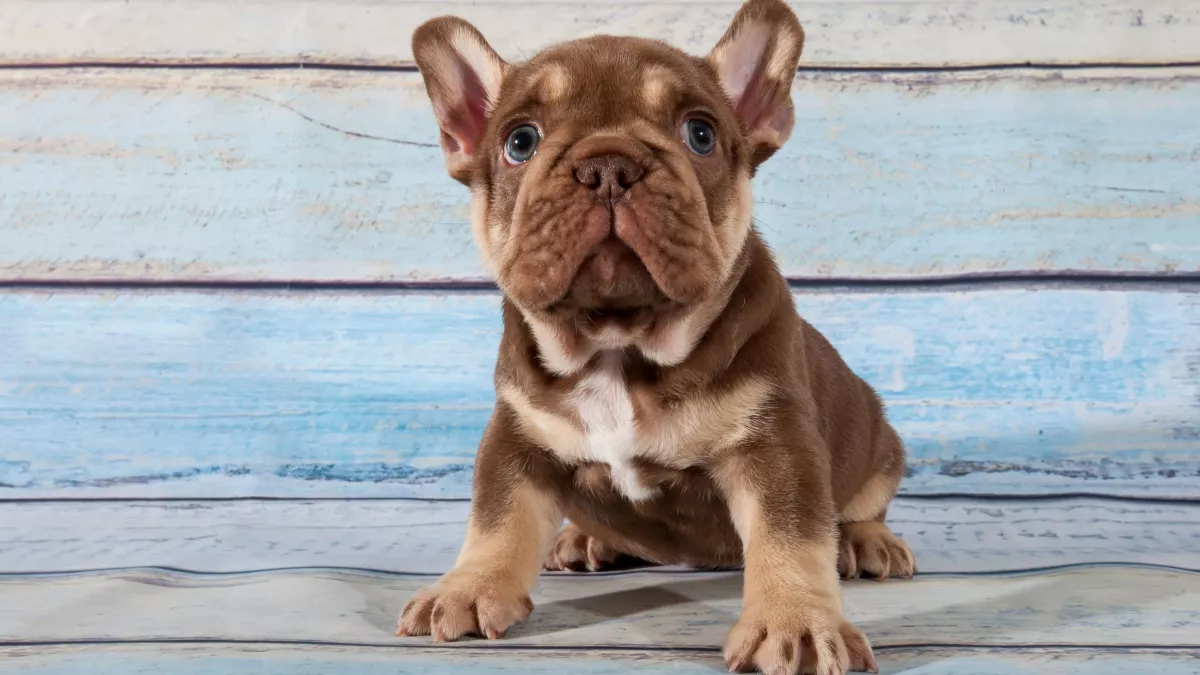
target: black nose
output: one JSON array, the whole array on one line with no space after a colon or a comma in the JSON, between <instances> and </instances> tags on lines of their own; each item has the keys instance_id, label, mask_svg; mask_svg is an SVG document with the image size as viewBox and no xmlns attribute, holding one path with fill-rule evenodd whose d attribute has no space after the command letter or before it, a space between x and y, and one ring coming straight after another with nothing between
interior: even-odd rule
<instances>
[{"instance_id":1,"label":"black nose","mask_svg":"<svg viewBox=\"0 0 1200 675\"><path fill-rule=\"evenodd\" d=\"M577 181L595 192L597 199L603 203L611 204L624 194L630 187L641 179L644 172L639 164L622 155L612 154L587 158L576 167L575 174Z\"/></svg>"}]
</instances>

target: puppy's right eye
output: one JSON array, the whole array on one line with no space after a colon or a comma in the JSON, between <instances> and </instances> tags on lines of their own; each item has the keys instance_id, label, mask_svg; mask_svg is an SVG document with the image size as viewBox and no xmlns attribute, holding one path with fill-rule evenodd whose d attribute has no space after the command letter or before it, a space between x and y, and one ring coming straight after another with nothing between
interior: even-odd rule
<instances>
[{"instance_id":1,"label":"puppy's right eye","mask_svg":"<svg viewBox=\"0 0 1200 675\"><path fill-rule=\"evenodd\" d=\"M507 137L504 148L505 157L512 164L521 164L530 160L534 155L540 139L540 134L537 128L531 125L522 125L512 130Z\"/></svg>"}]
</instances>

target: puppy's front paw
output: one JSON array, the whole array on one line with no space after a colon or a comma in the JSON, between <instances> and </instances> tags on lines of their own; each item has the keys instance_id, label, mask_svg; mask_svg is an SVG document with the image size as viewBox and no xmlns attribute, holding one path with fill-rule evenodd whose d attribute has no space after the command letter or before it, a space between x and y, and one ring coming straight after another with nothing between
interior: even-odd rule
<instances>
[{"instance_id":1,"label":"puppy's front paw","mask_svg":"<svg viewBox=\"0 0 1200 675\"><path fill-rule=\"evenodd\" d=\"M878 522L842 523L838 564L840 576L845 579L857 578L866 574L880 581L893 577L913 578L917 570L914 556L907 544L893 533L885 524Z\"/></svg>"},{"instance_id":2,"label":"puppy's front paw","mask_svg":"<svg viewBox=\"0 0 1200 675\"><path fill-rule=\"evenodd\" d=\"M730 672L743 673L761 672L767 675L843 675L848 670L878 672L872 649L865 636L836 610L809 603L802 599L776 598L756 607L747 607L727 637L724 649L725 660Z\"/></svg>"},{"instance_id":3,"label":"puppy's front paw","mask_svg":"<svg viewBox=\"0 0 1200 675\"><path fill-rule=\"evenodd\" d=\"M574 571L586 570L593 572L602 570L618 559L620 552L598 539L589 535L573 524L568 524L559 534L555 544L543 564L543 569L553 571L565 570Z\"/></svg>"},{"instance_id":4,"label":"puppy's front paw","mask_svg":"<svg viewBox=\"0 0 1200 675\"><path fill-rule=\"evenodd\" d=\"M530 598L523 590L515 589L510 581L479 574L452 571L436 583L419 591L401 611L396 636L411 636L432 635L435 641L455 641L466 635L484 636L490 639L500 639L512 625L529 617L534 607Z\"/></svg>"}]
</instances>

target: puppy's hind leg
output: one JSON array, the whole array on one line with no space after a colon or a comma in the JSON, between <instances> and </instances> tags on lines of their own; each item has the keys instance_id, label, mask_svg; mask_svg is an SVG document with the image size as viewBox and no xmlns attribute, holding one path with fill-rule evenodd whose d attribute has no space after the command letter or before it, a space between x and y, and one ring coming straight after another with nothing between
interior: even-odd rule
<instances>
[{"instance_id":1,"label":"puppy's hind leg","mask_svg":"<svg viewBox=\"0 0 1200 675\"><path fill-rule=\"evenodd\" d=\"M888 506L899 483L899 476L889 476L881 473L870 478L842 512L839 527L839 574L844 579L858 578L865 575L883 581L890 577L905 577L911 579L917 572L915 557L907 544L890 530L885 521Z\"/></svg>"}]
</instances>

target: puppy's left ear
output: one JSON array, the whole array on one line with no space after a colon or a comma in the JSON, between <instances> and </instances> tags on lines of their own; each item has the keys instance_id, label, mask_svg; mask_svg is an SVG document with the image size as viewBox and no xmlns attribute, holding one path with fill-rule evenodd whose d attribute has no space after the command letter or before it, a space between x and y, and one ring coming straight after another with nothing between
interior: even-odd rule
<instances>
[{"instance_id":1,"label":"puppy's left ear","mask_svg":"<svg viewBox=\"0 0 1200 675\"><path fill-rule=\"evenodd\" d=\"M450 176L467 184L486 128L487 119L496 101L502 81L509 68L474 26L459 17L445 16L429 20L413 32L412 49L441 130L441 144Z\"/></svg>"},{"instance_id":2,"label":"puppy's left ear","mask_svg":"<svg viewBox=\"0 0 1200 675\"><path fill-rule=\"evenodd\" d=\"M794 111L790 94L804 40L804 32L798 19L783 0L750 0L739 10L725 34L707 57L718 74L721 84L748 132L753 149L752 164L756 166L767 159L787 141L794 123Z\"/></svg>"}]
</instances>

